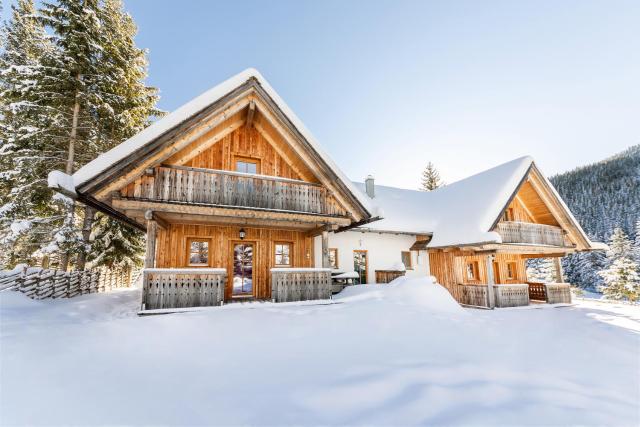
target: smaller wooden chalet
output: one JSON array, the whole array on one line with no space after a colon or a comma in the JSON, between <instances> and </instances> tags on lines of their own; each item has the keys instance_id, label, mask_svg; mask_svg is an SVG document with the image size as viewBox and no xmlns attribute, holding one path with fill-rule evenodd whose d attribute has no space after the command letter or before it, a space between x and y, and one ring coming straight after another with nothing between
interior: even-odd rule
<instances>
[{"instance_id":1,"label":"smaller wooden chalet","mask_svg":"<svg viewBox=\"0 0 640 427\"><path fill-rule=\"evenodd\" d=\"M418 275L431 274L462 304L487 307L527 305L531 299L552 302L570 302L569 286L563 279L560 258L572 252L605 249L605 244L591 242L558 194L530 157L522 157L431 192L416 191L376 185L372 181L365 184L356 183L380 208L383 219L355 228L350 232L330 236L329 249L348 257L353 250L354 267L363 266L363 277L382 279L392 273L387 268L401 261L407 269L396 274ZM554 258L556 269L556 280L552 283L534 283L526 277L526 259L543 258ZM376 256L376 266L368 262Z\"/></svg>"},{"instance_id":2,"label":"smaller wooden chalet","mask_svg":"<svg viewBox=\"0 0 640 427\"><path fill-rule=\"evenodd\" d=\"M50 175L49 185L61 192L146 232L147 244L142 309L155 309L219 304L225 301L256 299L282 301L327 298L331 296L331 280L328 265L327 235L330 231L373 220L374 211L371 203L336 166L297 117L257 71L249 69L206 92L80 169L71 177L56 171ZM314 268L314 236L323 236L322 267Z\"/></svg>"}]
</instances>

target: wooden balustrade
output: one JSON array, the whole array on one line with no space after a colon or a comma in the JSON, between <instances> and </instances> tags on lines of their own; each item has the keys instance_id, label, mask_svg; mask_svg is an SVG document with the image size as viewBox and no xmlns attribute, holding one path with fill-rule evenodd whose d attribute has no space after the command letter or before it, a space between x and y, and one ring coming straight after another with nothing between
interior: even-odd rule
<instances>
[{"instance_id":1,"label":"wooden balustrade","mask_svg":"<svg viewBox=\"0 0 640 427\"><path fill-rule=\"evenodd\" d=\"M406 271L394 270L375 270L376 283L380 284L384 284L389 283L396 279L396 278L404 276L406 273Z\"/></svg>"},{"instance_id":2,"label":"wooden balustrade","mask_svg":"<svg viewBox=\"0 0 640 427\"><path fill-rule=\"evenodd\" d=\"M568 246L562 229L559 227L542 224L508 221L504 221L497 224L496 230L502 238L502 243L512 243L535 244L563 247Z\"/></svg>"},{"instance_id":3,"label":"wooden balustrade","mask_svg":"<svg viewBox=\"0 0 640 427\"><path fill-rule=\"evenodd\" d=\"M324 299L329 299L332 294L332 288L331 269L327 268L271 268L272 280L272 298L274 302L285 302Z\"/></svg>"},{"instance_id":4,"label":"wooden balustrade","mask_svg":"<svg viewBox=\"0 0 640 427\"><path fill-rule=\"evenodd\" d=\"M529 293L527 284L501 284L494 285L495 307L499 308L510 307L525 306L529 305ZM489 307L489 298L487 285L459 285L461 298L459 302L464 305L480 307Z\"/></svg>"},{"instance_id":5,"label":"wooden balustrade","mask_svg":"<svg viewBox=\"0 0 640 427\"><path fill-rule=\"evenodd\" d=\"M169 167L157 167L152 174L142 177L122 192L122 196L130 198L179 203L242 207L308 213L335 216L344 216L345 212L338 205L325 187L313 183L283 178L225 171L175 166Z\"/></svg>"},{"instance_id":6,"label":"wooden balustrade","mask_svg":"<svg viewBox=\"0 0 640 427\"><path fill-rule=\"evenodd\" d=\"M143 276L142 309L147 310L173 308L179 308L221 305L224 300L224 295L227 276L226 269L193 268L187 269L152 269L144 269Z\"/></svg>"}]
</instances>

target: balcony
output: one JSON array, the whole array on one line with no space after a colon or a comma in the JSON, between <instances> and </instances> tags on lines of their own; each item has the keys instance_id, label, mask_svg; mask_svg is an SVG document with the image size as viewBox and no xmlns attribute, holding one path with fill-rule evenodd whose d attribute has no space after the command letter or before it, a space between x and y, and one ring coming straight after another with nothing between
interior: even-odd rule
<instances>
[{"instance_id":1,"label":"balcony","mask_svg":"<svg viewBox=\"0 0 640 427\"><path fill-rule=\"evenodd\" d=\"M502 238L502 243L515 244L524 244L541 245L561 247L567 247L571 245L566 241L563 230L559 227L542 224L520 222L504 221L497 224L496 230Z\"/></svg>"},{"instance_id":2,"label":"balcony","mask_svg":"<svg viewBox=\"0 0 640 427\"><path fill-rule=\"evenodd\" d=\"M149 201L199 205L248 208L286 212L290 212L340 217L346 214L322 185L296 180L269 176L249 174L226 171L175 166L154 168L153 172L143 177L127 187L120 195L124 198Z\"/></svg>"}]
</instances>

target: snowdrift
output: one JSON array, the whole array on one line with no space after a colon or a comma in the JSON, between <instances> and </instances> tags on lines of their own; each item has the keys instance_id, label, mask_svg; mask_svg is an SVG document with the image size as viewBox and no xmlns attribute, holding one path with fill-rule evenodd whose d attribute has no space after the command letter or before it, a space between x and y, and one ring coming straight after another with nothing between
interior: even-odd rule
<instances>
[{"instance_id":1,"label":"snowdrift","mask_svg":"<svg viewBox=\"0 0 640 427\"><path fill-rule=\"evenodd\" d=\"M447 313L466 313L445 288L428 277L409 278L401 276L388 284L380 285L360 285L348 286L344 290L334 297L334 299L345 302L374 299L380 301L398 305L415 306L427 309L434 312Z\"/></svg>"}]
</instances>

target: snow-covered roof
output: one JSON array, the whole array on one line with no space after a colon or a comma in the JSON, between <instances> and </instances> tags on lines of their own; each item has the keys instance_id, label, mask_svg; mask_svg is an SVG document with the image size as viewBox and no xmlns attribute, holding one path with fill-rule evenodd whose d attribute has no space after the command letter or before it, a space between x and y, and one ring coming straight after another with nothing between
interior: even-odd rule
<instances>
[{"instance_id":1,"label":"snow-covered roof","mask_svg":"<svg viewBox=\"0 0 640 427\"><path fill-rule=\"evenodd\" d=\"M522 157L430 192L389 187L376 184L374 201L381 209L384 219L368 224L364 228L376 231L386 231L433 235L428 247L441 247L465 244L502 242L498 233L489 231L534 161L531 157ZM355 184L364 191L364 183Z\"/></svg>"},{"instance_id":2,"label":"snow-covered roof","mask_svg":"<svg viewBox=\"0 0 640 427\"><path fill-rule=\"evenodd\" d=\"M261 74L255 69L249 68L210 89L154 123L139 133L107 152L100 155L95 159L82 167L73 175L73 183L76 188L93 178L113 165L133 154L138 150L206 108L218 100L253 78L255 79L328 166L329 166L354 196L370 214L375 214L373 206L369 198L359 191L324 150L312 134Z\"/></svg>"}]
</instances>

